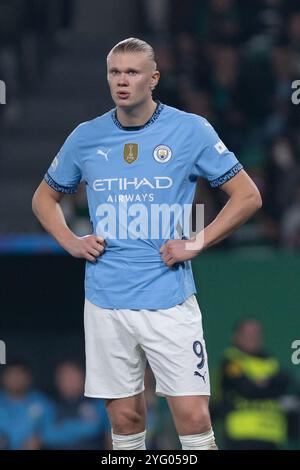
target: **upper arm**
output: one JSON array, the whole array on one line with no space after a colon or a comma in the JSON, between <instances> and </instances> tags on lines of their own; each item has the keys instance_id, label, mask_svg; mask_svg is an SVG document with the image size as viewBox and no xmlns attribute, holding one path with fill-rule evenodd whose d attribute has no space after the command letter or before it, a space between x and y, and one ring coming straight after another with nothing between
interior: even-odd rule
<instances>
[{"instance_id":1,"label":"upper arm","mask_svg":"<svg viewBox=\"0 0 300 470\"><path fill-rule=\"evenodd\" d=\"M235 195L239 195L243 197L255 197L260 200L260 194L257 187L253 181L246 172L245 170L240 170L236 175L219 187L230 197L235 194Z\"/></svg>"},{"instance_id":2,"label":"upper arm","mask_svg":"<svg viewBox=\"0 0 300 470\"><path fill-rule=\"evenodd\" d=\"M45 180L42 180L42 181L35 192L33 198L33 205L38 199L40 200L44 200L51 199L58 203L60 202L64 195L64 193L56 191L47 184Z\"/></svg>"},{"instance_id":3,"label":"upper arm","mask_svg":"<svg viewBox=\"0 0 300 470\"><path fill-rule=\"evenodd\" d=\"M197 119L197 127L194 128L195 138L193 141L196 151L196 158L193 163L191 171L192 176L200 177L201 176L208 180L211 187L219 187L232 178L244 167L242 165L237 159L233 152L229 151L212 126L204 119Z\"/></svg>"},{"instance_id":4,"label":"upper arm","mask_svg":"<svg viewBox=\"0 0 300 470\"><path fill-rule=\"evenodd\" d=\"M78 185L82 179L82 163L79 152L78 135L80 127L78 127L70 134L49 167L44 177L44 179L48 186L56 192L68 194L76 193Z\"/></svg>"}]
</instances>

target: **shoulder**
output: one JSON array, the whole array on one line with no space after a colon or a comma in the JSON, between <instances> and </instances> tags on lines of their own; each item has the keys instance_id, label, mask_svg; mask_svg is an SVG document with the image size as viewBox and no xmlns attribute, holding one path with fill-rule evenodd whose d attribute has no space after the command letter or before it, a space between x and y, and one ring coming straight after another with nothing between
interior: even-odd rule
<instances>
[{"instance_id":1,"label":"shoulder","mask_svg":"<svg viewBox=\"0 0 300 470\"><path fill-rule=\"evenodd\" d=\"M187 112L167 105L164 105L165 114L169 116L170 117L171 116L189 124L192 125L203 127L212 127L210 123L202 116Z\"/></svg>"},{"instance_id":2,"label":"shoulder","mask_svg":"<svg viewBox=\"0 0 300 470\"><path fill-rule=\"evenodd\" d=\"M170 122L176 123L176 124L188 129L192 132L202 135L206 135L214 131L212 126L205 117L191 113L169 106L165 105L165 118Z\"/></svg>"},{"instance_id":3,"label":"shoulder","mask_svg":"<svg viewBox=\"0 0 300 470\"><path fill-rule=\"evenodd\" d=\"M112 109L110 111L102 115L81 123L76 126L69 136L75 139L84 137L89 136L94 133L96 133L113 125L112 116L111 118Z\"/></svg>"}]
</instances>

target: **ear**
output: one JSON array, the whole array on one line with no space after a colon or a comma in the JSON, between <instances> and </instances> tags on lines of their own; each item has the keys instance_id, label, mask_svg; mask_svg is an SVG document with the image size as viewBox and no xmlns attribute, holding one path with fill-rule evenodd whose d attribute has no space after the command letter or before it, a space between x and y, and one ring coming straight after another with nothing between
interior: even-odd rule
<instances>
[{"instance_id":1,"label":"ear","mask_svg":"<svg viewBox=\"0 0 300 470\"><path fill-rule=\"evenodd\" d=\"M156 70L152 75L151 79L151 83L150 87L152 91L154 90L157 85L159 81L160 76L160 72Z\"/></svg>"}]
</instances>

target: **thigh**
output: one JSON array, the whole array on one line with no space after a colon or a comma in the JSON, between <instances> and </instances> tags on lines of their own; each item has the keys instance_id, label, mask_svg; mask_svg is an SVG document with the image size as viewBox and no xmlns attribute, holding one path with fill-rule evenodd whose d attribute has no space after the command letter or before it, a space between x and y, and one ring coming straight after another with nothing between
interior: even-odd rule
<instances>
[{"instance_id":1,"label":"thigh","mask_svg":"<svg viewBox=\"0 0 300 470\"><path fill-rule=\"evenodd\" d=\"M166 310L146 311L145 323L143 327L142 346L145 352L156 379L156 394L164 396L179 396L210 395L210 386L206 347L203 334L201 313L195 297L191 296L184 303Z\"/></svg>"},{"instance_id":2,"label":"thigh","mask_svg":"<svg viewBox=\"0 0 300 470\"><path fill-rule=\"evenodd\" d=\"M86 300L84 313L86 366L86 372L85 395L90 397L105 398L120 398L129 397L141 393L144 389L144 373L146 361L145 354L137 341L128 321L127 311L106 309L97 306Z\"/></svg>"}]
</instances>

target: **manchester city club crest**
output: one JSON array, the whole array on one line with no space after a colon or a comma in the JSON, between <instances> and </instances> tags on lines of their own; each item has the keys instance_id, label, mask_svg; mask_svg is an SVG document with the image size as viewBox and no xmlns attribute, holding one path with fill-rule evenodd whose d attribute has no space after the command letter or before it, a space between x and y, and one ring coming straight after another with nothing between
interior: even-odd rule
<instances>
[{"instance_id":1,"label":"manchester city club crest","mask_svg":"<svg viewBox=\"0 0 300 470\"><path fill-rule=\"evenodd\" d=\"M155 160L160 163L164 163L168 162L171 158L172 157L172 153L171 148L166 145L158 145L154 150L153 155Z\"/></svg>"},{"instance_id":2,"label":"manchester city club crest","mask_svg":"<svg viewBox=\"0 0 300 470\"><path fill-rule=\"evenodd\" d=\"M134 162L138 159L138 144L134 143L128 143L124 145L124 160L129 164L133 163Z\"/></svg>"}]
</instances>

